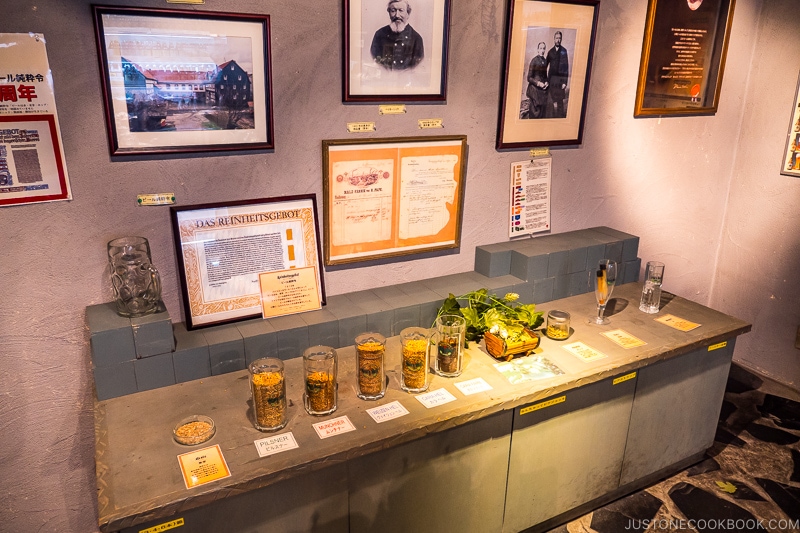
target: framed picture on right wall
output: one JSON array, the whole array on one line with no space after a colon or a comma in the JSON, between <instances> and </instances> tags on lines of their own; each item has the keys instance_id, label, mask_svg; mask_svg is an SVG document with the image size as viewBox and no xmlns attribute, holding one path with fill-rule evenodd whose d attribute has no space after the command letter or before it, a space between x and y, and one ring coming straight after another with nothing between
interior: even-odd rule
<instances>
[{"instance_id":1,"label":"framed picture on right wall","mask_svg":"<svg viewBox=\"0 0 800 533\"><path fill-rule=\"evenodd\" d=\"M791 114L788 133L781 174L794 177L800 177L800 77L799 77Z\"/></svg>"}]
</instances>

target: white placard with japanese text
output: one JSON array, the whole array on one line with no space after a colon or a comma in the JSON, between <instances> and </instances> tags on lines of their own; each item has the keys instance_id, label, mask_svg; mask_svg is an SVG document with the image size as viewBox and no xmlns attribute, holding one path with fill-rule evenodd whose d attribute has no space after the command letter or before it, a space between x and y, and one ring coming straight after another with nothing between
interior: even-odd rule
<instances>
[{"instance_id":1,"label":"white placard with japanese text","mask_svg":"<svg viewBox=\"0 0 800 533\"><path fill-rule=\"evenodd\" d=\"M53 81L47 58L44 35L31 33L0 33L0 206L71 199L70 187L62 145L54 95Z\"/></svg>"},{"instance_id":2,"label":"white placard with japanese text","mask_svg":"<svg viewBox=\"0 0 800 533\"><path fill-rule=\"evenodd\" d=\"M550 198L552 157L543 157L530 160L512 163L511 170L511 188L509 237L515 237L550 230Z\"/></svg>"},{"instance_id":3,"label":"white placard with japanese text","mask_svg":"<svg viewBox=\"0 0 800 533\"><path fill-rule=\"evenodd\" d=\"M444 388L442 388L432 391L416 396L416 399L422 403L427 408L432 408L457 400L454 396Z\"/></svg>"},{"instance_id":4,"label":"white placard with japanese text","mask_svg":"<svg viewBox=\"0 0 800 533\"><path fill-rule=\"evenodd\" d=\"M313 427L321 439L356 430L355 427L346 415L338 418L331 419L313 424Z\"/></svg>"}]
</instances>

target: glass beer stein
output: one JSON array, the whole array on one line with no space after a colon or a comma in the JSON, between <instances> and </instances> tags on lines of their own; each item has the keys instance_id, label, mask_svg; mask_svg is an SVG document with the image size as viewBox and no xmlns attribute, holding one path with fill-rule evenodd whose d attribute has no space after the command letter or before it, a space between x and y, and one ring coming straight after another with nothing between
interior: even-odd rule
<instances>
[{"instance_id":1,"label":"glass beer stein","mask_svg":"<svg viewBox=\"0 0 800 533\"><path fill-rule=\"evenodd\" d=\"M122 237L111 241L107 244L109 260L111 267L111 279L118 315L132 318L144 316L157 311L161 294L161 284L158 271L151 263L150 250L148 240L142 237Z\"/></svg>"}]
</instances>

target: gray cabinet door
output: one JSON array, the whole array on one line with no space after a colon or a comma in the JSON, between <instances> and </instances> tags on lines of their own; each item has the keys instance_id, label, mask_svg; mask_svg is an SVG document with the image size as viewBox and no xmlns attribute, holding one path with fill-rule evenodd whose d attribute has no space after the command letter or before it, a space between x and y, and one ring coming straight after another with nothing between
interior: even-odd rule
<instances>
[{"instance_id":1,"label":"gray cabinet door","mask_svg":"<svg viewBox=\"0 0 800 533\"><path fill-rule=\"evenodd\" d=\"M515 409L503 532L514 532L522 530L559 515L614 490L618 486L636 380L635 373L626 373Z\"/></svg>"},{"instance_id":2,"label":"gray cabinet door","mask_svg":"<svg viewBox=\"0 0 800 533\"><path fill-rule=\"evenodd\" d=\"M491 533L501 531L507 474L512 412L506 411L442 432L433 434L415 441L348 461L350 528L351 533L426 533Z\"/></svg>"},{"instance_id":3,"label":"gray cabinet door","mask_svg":"<svg viewBox=\"0 0 800 533\"><path fill-rule=\"evenodd\" d=\"M239 495L217 499L209 496L209 503L201 507L177 512L174 516L123 529L120 533L138 533L143 530L181 519L184 523L173 531L183 533L256 533L271 532L294 533L348 533L346 468L341 463L270 485L256 490L246 491Z\"/></svg>"},{"instance_id":4,"label":"gray cabinet door","mask_svg":"<svg viewBox=\"0 0 800 533\"><path fill-rule=\"evenodd\" d=\"M684 355L650 365L641 369L639 374L621 480L621 485L633 482L684 460L709 448L713 442L732 357L735 339L729 339L725 347L710 350L706 346Z\"/></svg>"}]
</instances>

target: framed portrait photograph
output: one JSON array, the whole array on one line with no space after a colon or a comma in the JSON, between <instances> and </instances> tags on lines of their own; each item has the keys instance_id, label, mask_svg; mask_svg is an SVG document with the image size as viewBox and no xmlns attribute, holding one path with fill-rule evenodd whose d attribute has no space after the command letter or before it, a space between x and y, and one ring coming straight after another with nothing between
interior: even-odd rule
<instances>
[{"instance_id":1,"label":"framed portrait photograph","mask_svg":"<svg viewBox=\"0 0 800 533\"><path fill-rule=\"evenodd\" d=\"M800 77L799 77L791 114L783 164L781 170L781 174L795 177L800 177Z\"/></svg>"},{"instance_id":2,"label":"framed portrait photograph","mask_svg":"<svg viewBox=\"0 0 800 533\"><path fill-rule=\"evenodd\" d=\"M344 30L343 102L383 102L446 101L450 0L344 0Z\"/></svg>"},{"instance_id":3,"label":"framed portrait photograph","mask_svg":"<svg viewBox=\"0 0 800 533\"><path fill-rule=\"evenodd\" d=\"M273 316L317 308L325 303L325 295L315 195L314 194L221 203L170 207L171 217L187 328L192 329L268 315ZM270 293L270 302L262 302L262 296Z\"/></svg>"},{"instance_id":4,"label":"framed portrait photograph","mask_svg":"<svg viewBox=\"0 0 800 533\"><path fill-rule=\"evenodd\" d=\"M634 117L655 116L713 115L717 111L734 8L734 0L649 0L638 80Z\"/></svg>"},{"instance_id":5,"label":"framed portrait photograph","mask_svg":"<svg viewBox=\"0 0 800 533\"><path fill-rule=\"evenodd\" d=\"M111 155L147 154L268 149L274 148L269 16L260 15L101 6L93 6L95 29Z\"/></svg>"},{"instance_id":6,"label":"framed portrait photograph","mask_svg":"<svg viewBox=\"0 0 800 533\"><path fill-rule=\"evenodd\" d=\"M325 265L333 265L454 248L460 245L464 189L466 178L466 135L383 139L341 140L323 141L323 162Z\"/></svg>"},{"instance_id":7,"label":"framed portrait photograph","mask_svg":"<svg viewBox=\"0 0 800 533\"><path fill-rule=\"evenodd\" d=\"M598 15L599 0L510 0L507 20L504 69L496 145L496 149L514 149L541 146L576 145L581 144Z\"/></svg>"}]
</instances>

